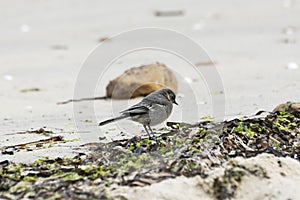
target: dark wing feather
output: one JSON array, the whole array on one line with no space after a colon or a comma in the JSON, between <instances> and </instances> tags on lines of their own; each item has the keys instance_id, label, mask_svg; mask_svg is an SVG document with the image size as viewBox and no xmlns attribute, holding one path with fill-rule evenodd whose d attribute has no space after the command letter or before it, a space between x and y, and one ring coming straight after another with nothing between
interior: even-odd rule
<instances>
[{"instance_id":1,"label":"dark wing feather","mask_svg":"<svg viewBox=\"0 0 300 200\"><path fill-rule=\"evenodd\" d=\"M140 115L147 114L149 112L149 108L145 106L139 105L135 105L137 106L133 106L128 109L121 112L119 113L126 115L134 116L136 115Z\"/></svg>"}]
</instances>

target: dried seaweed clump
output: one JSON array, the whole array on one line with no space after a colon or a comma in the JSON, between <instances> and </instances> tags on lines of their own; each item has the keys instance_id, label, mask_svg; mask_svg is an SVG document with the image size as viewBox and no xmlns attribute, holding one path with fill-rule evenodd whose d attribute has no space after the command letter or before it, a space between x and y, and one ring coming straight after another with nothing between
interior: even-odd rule
<instances>
[{"instance_id":1,"label":"dried seaweed clump","mask_svg":"<svg viewBox=\"0 0 300 200\"><path fill-rule=\"evenodd\" d=\"M182 175L189 177L199 175L203 178L207 177L210 170L220 166L231 158L239 156L245 157L252 157L262 153L270 153L276 156L289 157L300 161L300 115L294 113L282 111L270 112L266 117L260 117L235 119L218 123L209 120L195 124L168 123L171 128L168 132L150 139L138 137L90 146L90 153L80 153L72 158L43 158L30 164L14 163L7 161L0 162L0 198L56 198L109 199L107 188L111 189L118 185L141 186L149 185L167 179ZM224 199L233 197L237 186L237 182L241 181L245 173L239 169L232 171L227 171L222 179L216 179L213 184L214 196L218 199Z\"/></svg>"}]
</instances>

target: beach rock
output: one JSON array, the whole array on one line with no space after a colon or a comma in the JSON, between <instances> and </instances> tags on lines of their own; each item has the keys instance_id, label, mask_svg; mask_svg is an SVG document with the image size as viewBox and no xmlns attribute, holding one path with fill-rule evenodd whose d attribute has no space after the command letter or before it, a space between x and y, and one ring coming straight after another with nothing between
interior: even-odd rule
<instances>
[{"instance_id":1,"label":"beach rock","mask_svg":"<svg viewBox=\"0 0 300 200\"><path fill-rule=\"evenodd\" d=\"M178 83L174 74L166 65L159 63L155 63L153 64L145 65L138 67L134 67L130 69L125 71L124 73L113 80L109 82L106 88L106 96L111 98L118 99L126 99L133 98L141 96L146 96L152 92L162 88L167 87L171 89L175 92L177 92Z\"/></svg>"}]
</instances>

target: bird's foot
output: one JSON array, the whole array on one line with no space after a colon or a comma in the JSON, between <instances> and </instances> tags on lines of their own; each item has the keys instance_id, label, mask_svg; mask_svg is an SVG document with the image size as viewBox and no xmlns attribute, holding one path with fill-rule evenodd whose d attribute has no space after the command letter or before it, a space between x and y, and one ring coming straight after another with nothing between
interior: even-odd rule
<instances>
[{"instance_id":1,"label":"bird's foot","mask_svg":"<svg viewBox=\"0 0 300 200\"><path fill-rule=\"evenodd\" d=\"M157 132L153 132L150 136L149 134L149 139L157 141L158 138L160 137L161 133Z\"/></svg>"},{"instance_id":2,"label":"bird's foot","mask_svg":"<svg viewBox=\"0 0 300 200\"><path fill-rule=\"evenodd\" d=\"M157 136L153 134L151 135L149 135L149 140L155 140L156 141L157 140Z\"/></svg>"}]
</instances>

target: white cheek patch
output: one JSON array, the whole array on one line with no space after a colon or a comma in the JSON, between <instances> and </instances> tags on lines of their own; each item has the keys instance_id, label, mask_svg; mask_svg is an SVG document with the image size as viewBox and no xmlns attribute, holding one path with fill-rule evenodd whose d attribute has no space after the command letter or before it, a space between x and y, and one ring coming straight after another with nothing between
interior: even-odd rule
<instances>
[{"instance_id":1,"label":"white cheek patch","mask_svg":"<svg viewBox=\"0 0 300 200\"><path fill-rule=\"evenodd\" d=\"M170 102L171 100L171 98L169 94L167 92L166 96L167 94L167 98Z\"/></svg>"}]
</instances>

